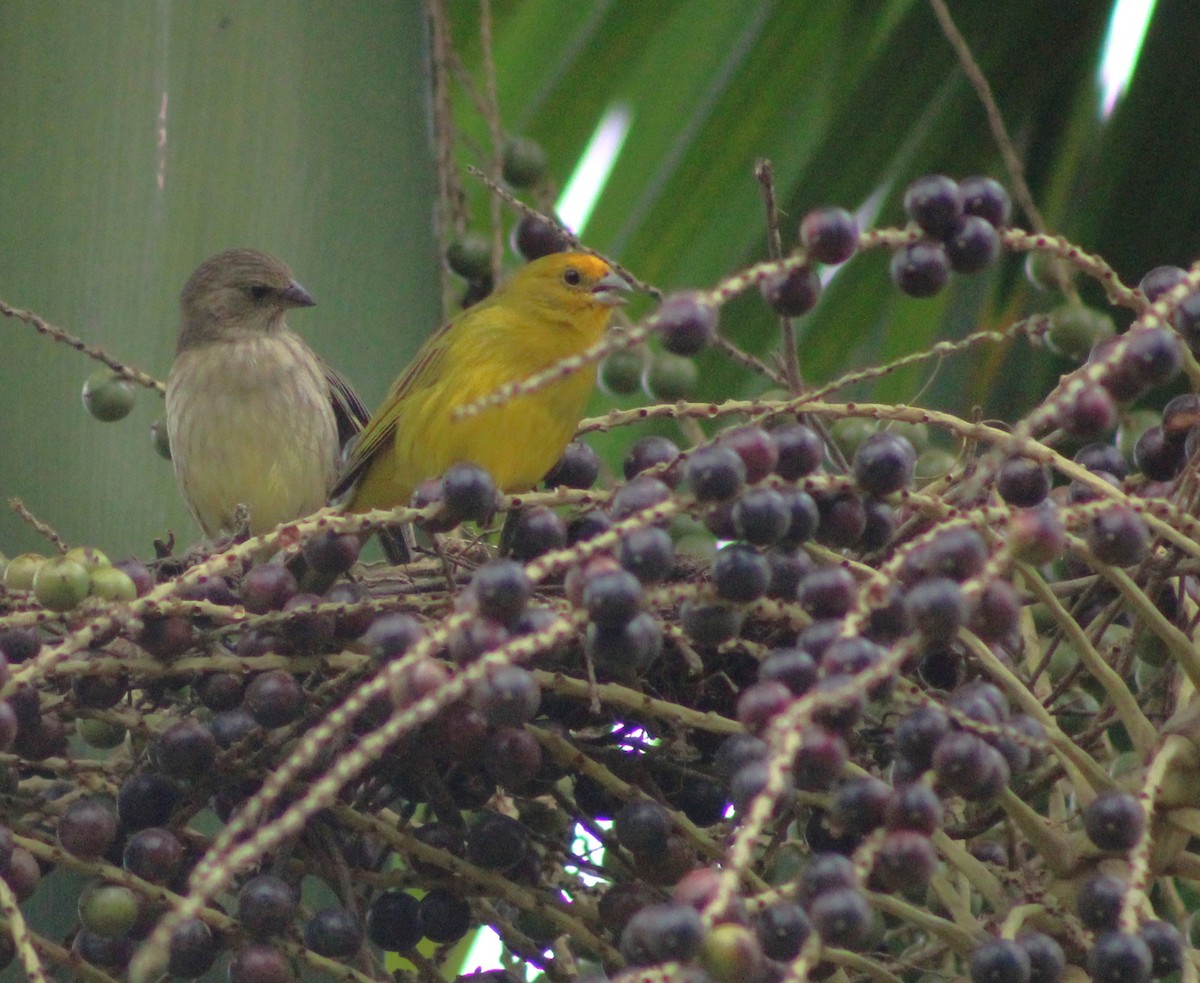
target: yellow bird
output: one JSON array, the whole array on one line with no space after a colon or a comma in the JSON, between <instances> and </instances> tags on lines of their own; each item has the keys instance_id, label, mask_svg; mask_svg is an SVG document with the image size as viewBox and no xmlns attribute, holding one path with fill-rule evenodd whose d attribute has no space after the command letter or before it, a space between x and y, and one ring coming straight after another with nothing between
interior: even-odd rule
<instances>
[{"instance_id":1,"label":"yellow bird","mask_svg":"<svg viewBox=\"0 0 1200 983\"><path fill-rule=\"evenodd\" d=\"M356 512L407 504L420 481L438 476L455 463L474 463L489 472L500 489L511 494L532 488L553 466L572 437L595 385L595 367L586 365L532 393L515 398L470 417L455 419L455 412L508 384L522 381L591 346L603 336L613 307L624 302L627 285L602 259L583 253L558 253L529 262L487 298L464 311L430 338L403 372L352 448L333 496L344 495L347 509Z\"/></svg>"}]
</instances>

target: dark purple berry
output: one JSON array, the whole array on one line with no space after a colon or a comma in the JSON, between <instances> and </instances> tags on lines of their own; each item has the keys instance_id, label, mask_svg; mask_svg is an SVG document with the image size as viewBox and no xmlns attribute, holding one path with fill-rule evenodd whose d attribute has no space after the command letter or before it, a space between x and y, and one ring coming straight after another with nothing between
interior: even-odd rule
<instances>
[{"instance_id":1,"label":"dark purple berry","mask_svg":"<svg viewBox=\"0 0 1200 983\"><path fill-rule=\"evenodd\" d=\"M258 939L284 933L292 926L297 910L297 898L292 888L280 878L269 874L261 874L247 881L238 893L237 916L247 932Z\"/></svg>"},{"instance_id":2,"label":"dark purple berry","mask_svg":"<svg viewBox=\"0 0 1200 983\"><path fill-rule=\"evenodd\" d=\"M718 445L733 449L741 459L745 467L747 482L753 484L760 482L776 469L779 459L779 449L771 433L757 426L742 426L723 431L717 439Z\"/></svg>"},{"instance_id":3,"label":"dark purple berry","mask_svg":"<svg viewBox=\"0 0 1200 983\"><path fill-rule=\"evenodd\" d=\"M675 552L673 542L666 530L651 525L629 531L620 540L619 559L622 567L632 573L643 583L654 583L667 579L673 570L675 562Z\"/></svg>"},{"instance_id":4,"label":"dark purple berry","mask_svg":"<svg viewBox=\"0 0 1200 983\"><path fill-rule=\"evenodd\" d=\"M1030 983L1030 957L1018 943L1007 939L991 939L976 947L971 953L968 967L971 983Z\"/></svg>"},{"instance_id":5,"label":"dark purple berry","mask_svg":"<svg viewBox=\"0 0 1200 983\"><path fill-rule=\"evenodd\" d=\"M655 320L664 348L673 354L687 356L696 354L708 345L715 337L718 319L718 308L696 291L685 291L667 297L659 307Z\"/></svg>"},{"instance_id":6,"label":"dark purple berry","mask_svg":"<svg viewBox=\"0 0 1200 983\"><path fill-rule=\"evenodd\" d=\"M909 590L904 601L906 615L913 626L929 639L948 640L953 638L966 619L967 611L966 602L957 582L947 577L933 577L922 580Z\"/></svg>"},{"instance_id":7,"label":"dark purple berry","mask_svg":"<svg viewBox=\"0 0 1200 983\"><path fill-rule=\"evenodd\" d=\"M678 445L673 441L663 436L651 435L638 440L630 450L623 463L623 472L626 479L631 479L636 475L659 465L666 465L676 460L680 453Z\"/></svg>"},{"instance_id":8,"label":"dark purple berry","mask_svg":"<svg viewBox=\"0 0 1200 983\"><path fill-rule=\"evenodd\" d=\"M778 475L788 481L793 481L812 473L821 465L824 453L824 443L816 431L803 424L796 423L775 428L771 433L778 451L778 460L774 469Z\"/></svg>"},{"instance_id":9,"label":"dark purple berry","mask_svg":"<svg viewBox=\"0 0 1200 983\"><path fill-rule=\"evenodd\" d=\"M1119 480L1125 478L1128 473L1128 466L1119 449L1111 443L1092 443L1082 448L1073 456L1073 461L1091 472L1106 472Z\"/></svg>"},{"instance_id":10,"label":"dark purple berry","mask_svg":"<svg viewBox=\"0 0 1200 983\"><path fill-rule=\"evenodd\" d=\"M1135 565L1145 556L1149 546L1149 532L1145 522L1132 508L1125 506L1115 506L1094 517L1087 530L1086 537L1088 545L1099 561L1110 565L1124 567Z\"/></svg>"},{"instance_id":11,"label":"dark purple berry","mask_svg":"<svg viewBox=\"0 0 1200 983\"><path fill-rule=\"evenodd\" d=\"M1152 954L1146 943L1138 936L1109 931L1098 935L1088 955L1088 970L1094 983L1149 983L1153 966Z\"/></svg>"},{"instance_id":12,"label":"dark purple berry","mask_svg":"<svg viewBox=\"0 0 1200 983\"><path fill-rule=\"evenodd\" d=\"M811 267L801 266L769 275L760 282L760 291L765 301L777 314L787 317L799 317L809 312L816 304L820 295L821 283L817 273Z\"/></svg>"},{"instance_id":13,"label":"dark purple berry","mask_svg":"<svg viewBox=\"0 0 1200 983\"><path fill-rule=\"evenodd\" d=\"M640 612L643 601L643 590L637 578L626 570L617 570L590 577L584 587L583 602L588 611L589 619L600 628L617 629L629 622Z\"/></svg>"},{"instance_id":14,"label":"dark purple berry","mask_svg":"<svg viewBox=\"0 0 1200 983\"><path fill-rule=\"evenodd\" d=\"M228 983L292 983L295 977L287 956L276 947L260 943L251 943L238 950L230 961L227 971Z\"/></svg>"},{"instance_id":15,"label":"dark purple berry","mask_svg":"<svg viewBox=\"0 0 1200 983\"><path fill-rule=\"evenodd\" d=\"M1040 932L1032 931L1020 934L1016 940L1017 944L1028 955L1030 966L1029 983L1058 983L1065 971L1066 965L1065 956L1061 947L1053 938Z\"/></svg>"},{"instance_id":16,"label":"dark purple berry","mask_svg":"<svg viewBox=\"0 0 1200 983\"><path fill-rule=\"evenodd\" d=\"M681 605L679 614L680 624L688 638L696 644L715 646L735 637L740 633L745 616L741 608L728 604L704 604L689 598Z\"/></svg>"},{"instance_id":17,"label":"dark purple berry","mask_svg":"<svg viewBox=\"0 0 1200 983\"><path fill-rule=\"evenodd\" d=\"M1152 959L1151 975L1157 979L1182 970L1183 966L1183 937L1179 930L1169 922L1158 920L1151 920L1142 923L1137 933L1149 949Z\"/></svg>"},{"instance_id":18,"label":"dark purple berry","mask_svg":"<svg viewBox=\"0 0 1200 983\"><path fill-rule=\"evenodd\" d=\"M184 848L179 838L171 831L157 827L151 827L137 831L127 840L123 854L122 862L125 869L144 880L158 884L169 884L178 874L184 861Z\"/></svg>"},{"instance_id":19,"label":"dark purple berry","mask_svg":"<svg viewBox=\"0 0 1200 983\"><path fill-rule=\"evenodd\" d=\"M738 537L756 545L769 545L783 538L789 531L792 520L792 512L788 502L781 493L770 488L752 488L742 494L733 505L732 518Z\"/></svg>"},{"instance_id":20,"label":"dark purple berry","mask_svg":"<svg viewBox=\"0 0 1200 983\"><path fill-rule=\"evenodd\" d=\"M633 965L647 965L674 960L687 961L698 953L703 937L703 924L697 911L691 905L672 903L656 903L643 908L634 914L621 933L620 950L625 959Z\"/></svg>"},{"instance_id":21,"label":"dark purple berry","mask_svg":"<svg viewBox=\"0 0 1200 983\"><path fill-rule=\"evenodd\" d=\"M243 578L241 590L242 602L248 612L259 614L282 609L287 601L298 592L298 586L295 578L288 569L278 564L264 564L253 568Z\"/></svg>"},{"instance_id":22,"label":"dark purple berry","mask_svg":"<svg viewBox=\"0 0 1200 983\"><path fill-rule=\"evenodd\" d=\"M1011 199L1006 189L994 179L984 176L972 176L959 181L959 190L962 197L964 214L981 217L997 228L1008 226L1011 216Z\"/></svg>"},{"instance_id":23,"label":"dark purple berry","mask_svg":"<svg viewBox=\"0 0 1200 983\"><path fill-rule=\"evenodd\" d=\"M256 723L266 729L283 726L297 719L303 712L306 700L304 689L292 674L283 670L272 670L258 675L248 685L245 695L245 706Z\"/></svg>"},{"instance_id":24,"label":"dark purple berry","mask_svg":"<svg viewBox=\"0 0 1200 983\"><path fill-rule=\"evenodd\" d=\"M740 456L730 447L714 444L699 448L688 459L685 471L687 482L698 501L712 502L726 500L736 495L746 481L746 468Z\"/></svg>"},{"instance_id":25,"label":"dark purple berry","mask_svg":"<svg viewBox=\"0 0 1200 983\"><path fill-rule=\"evenodd\" d=\"M511 555L518 560L526 562L552 551L565 548L568 536L566 523L556 512L545 506L529 506L520 510L516 516L509 545Z\"/></svg>"},{"instance_id":26,"label":"dark purple berry","mask_svg":"<svg viewBox=\"0 0 1200 983\"><path fill-rule=\"evenodd\" d=\"M1132 331L1125 336L1125 352L1121 361L1140 386L1147 389L1159 387L1170 381L1182 369L1182 357L1176 335L1165 328L1147 327Z\"/></svg>"},{"instance_id":27,"label":"dark purple berry","mask_svg":"<svg viewBox=\"0 0 1200 983\"><path fill-rule=\"evenodd\" d=\"M366 911L366 937L374 944L387 951L405 952L416 946L423 934L417 918L419 903L415 897L403 891L394 890L382 893L373 900Z\"/></svg>"},{"instance_id":28,"label":"dark purple berry","mask_svg":"<svg viewBox=\"0 0 1200 983\"><path fill-rule=\"evenodd\" d=\"M835 824L849 835L865 836L884 824L889 802L893 794L892 787L879 779L870 776L848 780L836 789L831 805L830 815Z\"/></svg>"},{"instance_id":29,"label":"dark purple berry","mask_svg":"<svg viewBox=\"0 0 1200 983\"><path fill-rule=\"evenodd\" d=\"M71 803L58 821L57 834L59 843L68 854L84 859L94 859L104 854L115 838L117 830L117 818L111 807L94 798L80 798Z\"/></svg>"},{"instance_id":30,"label":"dark purple berry","mask_svg":"<svg viewBox=\"0 0 1200 983\"><path fill-rule=\"evenodd\" d=\"M1121 878L1108 873L1098 873L1088 878L1081 887L1077 898L1076 907L1081 921L1086 928L1095 931L1115 931L1118 927L1127 886Z\"/></svg>"},{"instance_id":31,"label":"dark purple berry","mask_svg":"<svg viewBox=\"0 0 1200 983\"><path fill-rule=\"evenodd\" d=\"M1120 791L1108 791L1100 794L1083 810L1083 824L1088 837L1099 849L1109 851L1125 851L1131 849L1139 842L1145 827L1145 817L1143 809L1137 798L1129 793Z\"/></svg>"},{"instance_id":32,"label":"dark purple berry","mask_svg":"<svg viewBox=\"0 0 1200 983\"><path fill-rule=\"evenodd\" d=\"M477 687L473 695L473 702L491 726L518 726L530 721L536 716L541 700L541 690L532 673L523 667L514 665L505 665L494 668Z\"/></svg>"},{"instance_id":33,"label":"dark purple berry","mask_svg":"<svg viewBox=\"0 0 1200 983\"><path fill-rule=\"evenodd\" d=\"M468 588L478 607L480 614L508 626L522 613L532 594L532 586L522 564L512 560L494 560L477 569Z\"/></svg>"},{"instance_id":34,"label":"dark purple berry","mask_svg":"<svg viewBox=\"0 0 1200 983\"><path fill-rule=\"evenodd\" d=\"M495 510L497 494L494 480L488 472L476 465L462 463L452 465L446 470L441 480L443 502L448 516L456 522L472 521L479 522L487 521Z\"/></svg>"},{"instance_id":35,"label":"dark purple berry","mask_svg":"<svg viewBox=\"0 0 1200 983\"><path fill-rule=\"evenodd\" d=\"M1163 265L1154 268L1145 274L1140 282L1138 287L1148 302L1153 303L1172 288L1182 281L1186 275L1186 271L1177 266Z\"/></svg>"},{"instance_id":36,"label":"dark purple berry","mask_svg":"<svg viewBox=\"0 0 1200 983\"><path fill-rule=\"evenodd\" d=\"M785 962L795 959L812 931L807 915L800 905L785 900L767 906L760 911L755 921L756 936L764 953L768 958Z\"/></svg>"},{"instance_id":37,"label":"dark purple berry","mask_svg":"<svg viewBox=\"0 0 1200 983\"><path fill-rule=\"evenodd\" d=\"M610 506L613 517L618 521L667 501L671 495L671 490L667 484L655 477L643 474L635 477L622 487L618 488L612 499Z\"/></svg>"},{"instance_id":38,"label":"dark purple berry","mask_svg":"<svg viewBox=\"0 0 1200 983\"><path fill-rule=\"evenodd\" d=\"M987 801L999 795L1010 781L1010 772L1007 762L1001 754L976 735L966 732L951 732L939 741L933 755L933 765L939 784L969 801Z\"/></svg>"},{"instance_id":39,"label":"dark purple berry","mask_svg":"<svg viewBox=\"0 0 1200 983\"><path fill-rule=\"evenodd\" d=\"M1135 445L1134 458L1138 469L1147 477L1155 481L1168 481L1174 478L1182 469L1186 461L1183 443L1169 439L1161 426L1153 426L1147 428L1139 437Z\"/></svg>"},{"instance_id":40,"label":"dark purple berry","mask_svg":"<svg viewBox=\"0 0 1200 983\"><path fill-rule=\"evenodd\" d=\"M968 275L982 272L995 264L1001 252L1000 237L993 225L984 218L972 215L965 215L945 242L945 252L952 270L960 274Z\"/></svg>"},{"instance_id":41,"label":"dark purple berry","mask_svg":"<svg viewBox=\"0 0 1200 983\"><path fill-rule=\"evenodd\" d=\"M885 814L886 828L911 830L930 836L941 826L943 810L940 798L928 785L917 782L898 787L887 803Z\"/></svg>"},{"instance_id":42,"label":"dark purple berry","mask_svg":"<svg viewBox=\"0 0 1200 983\"><path fill-rule=\"evenodd\" d=\"M825 944L832 947L853 950L861 948L868 938L872 920L871 908L861 892L852 888L843 888L824 892L814 899L809 910L809 916L813 927Z\"/></svg>"},{"instance_id":43,"label":"dark purple berry","mask_svg":"<svg viewBox=\"0 0 1200 983\"><path fill-rule=\"evenodd\" d=\"M171 976L187 979L196 979L208 972L221 948L210 927L198 918L189 918L178 924L170 934L167 971Z\"/></svg>"},{"instance_id":44,"label":"dark purple berry","mask_svg":"<svg viewBox=\"0 0 1200 983\"><path fill-rule=\"evenodd\" d=\"M812 538L820 526L821 515L816 502L806 491L789 487L780 493L788 510L789 522L786 531L782 537L782 541L785 545L796 546Z\"/></svg>"},{"instance_id":45,"label":"dark purple berry","mask_svg":"<svg viewBox=\"0 0 1200 983\"><path fill-rule=\"evenodd\" d=\"M589 624L585 641L585 650L600 669L623 670L643 670L648 668L656 661L662 650L662 626L649 612L642 612L623 625L612 627L605 627L595 624ZM688 630L686 623L683 630ZM693 641L700 641L693 636Z\"/></svg>"},{"instance_id":46,"label":"dark purple berry","mask_svg":"<svg viewBox=\"0 0 1200 983\"><path fill-rule=\"evenodd\" d=\"M134 831L152 826L166 826L179 796L178 786L171 779L153 772L143 772L129 776L120 787L117 796L117 809L121 828L127 831Z\"/></svg>"},{"instance_id":47,"label":"dark purple berry","mask_svg":"<svg viewBox=\"0 0 1200 983\"><path fill-rule=\"evenodd\" d=\"M948 284L951 270L944 246L939 241L919 240L899 248L893 255L890 268L892 280L903 293L915 298L927 298L935 295Z\"/></svg>"},{"instance_id":48,"label":"dark purple berry","mask_svg":"<svg viewBox=\"0 0 1200 983\"><path fill-rule=\"evenodd\" d=\"M332 531L324 531L314 536L306 542L303 548L303 555L310 566L319 573L334 576L339 575L349 570L357 560L362 541L359 536L351 534L343 534Z\"/></svg>"},{"instance_id":49,"label":"dark purple berry","mask_svg":"<svg viewBox=\"0 0 1200 983\"><path fill-rule=\"evenodd\" d=\"M759 665L758 678L759 682L774 681L782 682L795 695L801 695L806 692L815 684L817 677L817 666L813 658L807 651L797 648L786 648L772 651Z\"/></svg>"},{"instance_id":50,"label":"dark purple berry","mask_svg":"<svg viewBox=\"0 0 1200 983\"><path fill-rule=\"evenodd\" d=\"M849 570L839 566L817 568L800 582L798 589L798 600L803 609L815 619L842 618L853 606L858 594L858 583Z\"/></svg>"},{"instance_id":51,"label":"dark purple berry","mask_svg":"<svg viewBox=\"0 0 1200 983\"><path fill-rule=\"evenodd\" d=\"M712 565L713 583L719 598L737 603L748 603L764 595L769 585L770 567L765 557L751 546L736 543L725 547L715 554Z\"/></svg>"},{"instance_id":52,"label":"dark purple berry","mask_svg":"<svg viewBox=\"0 0 1200 983\"><path fill-rule=\"evenodd\" d=\"M332 907L315 912L305 925L303 933L304 943L310 950L325 957L346 960L357 954L363 942L363 931L358 919L347 909L340 907Z\"/></svg>"},{"instance_id":53,"label":"dark purple berry","mask_svg":"<svg viewBox=\"0 0 1200 983\"><path fill-rule=\"evenodd\" d=\"M598 478L600 469L600 459L591 446L581 441L577 440L567 445L558 461L543 479L548 488L563 487L583 489L590 488Z\"/></svg>"},{"instance_id":54,"label":"dark purple berry","mask_svg":"<svg viewBox=\"0 0 1200 983\"><path fill-rule=\"evenodd\" d=\"M846 490L814 493L812 497L817 506L820 520L815 536L822 544L839 549L853 546L859 543L867 523L866 509L860 494L847 488Z\"/></svg>"},{"instance_id":55,"label":"dark purple berry","mask_svg":"<svg viewBox=\"0 0 1200 983\"><path fill-rule=\"evenodd\" d=\"M868 493L883 498L912 484L916 455L911 443L905 437L885 431L870 435L854 453L852 465L855 478L859 486Z\"/></svg>"},{"instance_id":56,"label":"dark purple berry","mask_svg":"<svg viewBox=\"0 0 1200 983\"><path fill-rule=\"evenodd\" d=\"M525 259L529 261L554 253L566 251L569 244L562 232L556 225L533 216L525 215L513 227L511 244L515 251Z\"/></svg>"},{"instance_id":57,"label":"dark purple berry","mask_svg":"<svg viewBox=\"0 0 1200 983\"><path fill-rule=\"evenodd\" d=\"M887 892L922 890L928 883L937 868L937 854L928 836L922 833L905 829L891 831L885 835L881 843L869 876L869 885L872 889Z\"/></svg>"},{"instance_id":58,"label":"dark purple berry","mask_svg":"<svg viewBox=\"0 0 1200 983\"><path fill-rule=\"evenodd\" d=\"M645 853L665 850L671 829L671 821L665 808L653 800L640 799L626 804L620 809L615 818L614 827L618 839L622 846L634 853Z\"/></svg>"},{"instance_id":59,"label":"dark purple berry","mask_svg":"<svg viewBox=\"0 0 1200 983\"><path fill-rule=\"evenodd\" d=\"M1007 504L1019 507L1030 507L1040 504L1050 492L1050 474L1048 468L1044 465L1025 457L1010 457L1001 466L996 477L996 489L1000 496Z\"/></svg>"},{"instance_id":60,"label":"dark purple berry","mask_svg":"<svg viewBox=\"0 0 1200 983\"><path fill-rule=\"evenodd\" d=\"M449 944L457 941L470 929L472 922L470 907L467 901L444 888L431 889L420 901L418 909L418 921L425 937L439 944Z\"/></svg>"},{"instance_id":61,"label":"dark purple berry","mask_svg":"<svg viewBox=\"0 0 1200 983\"><path fill-rule=\"evenodd\" d=\"M828 206L808 212L801 221L799 233L801 243L815 261L835 266L849 259L857 249L859 234L858 219L841 207Z\"/></svg>"},{"instance_id":62,"label":"dark purple berry","mask_svg":"<svg viewBox=\"0 0 1200 983\"><path fill-rule=\"evenodd\" d=\"M938 174L931 174L917 178L909 184L904 193L904 208L908 217L934 238L943 239L952 233L963 213L963 197L958 184L951 178Z\"/></svg>"},{"instance_id":63,"label":"dark purple berry","mask_svg":"<svg viewBox=\"0 0 1200 983\"><path fill-rule=\"evenodd\" d=\"M1086 439L1109 433L1116 428L1118 421L1117 409L1111 395L1101 386L1085 385L1074 390L1061 405L1063 430L1073 436Z\"/></svg>"}]
</instances>

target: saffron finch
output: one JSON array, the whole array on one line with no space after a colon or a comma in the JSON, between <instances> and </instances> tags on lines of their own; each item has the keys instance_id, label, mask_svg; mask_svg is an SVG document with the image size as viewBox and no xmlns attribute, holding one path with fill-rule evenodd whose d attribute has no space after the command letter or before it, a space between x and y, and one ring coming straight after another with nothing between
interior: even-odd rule
<instances>
[{"instance_id":1,"label":"saffron finch","mask_svg":"<svg viewBox=\"0 0 1200 983\"><path fill-rule=\"evenodd\" d=\"M457 418L454 412L512 383L520 382L591 346L603 336L613 307L624 302L627 285L602 259L583 253L557 253L529 262L487 298L465 310L431 337L398 379L351 449L335 495L344 494L347 510L358 512L407 504L420 481L438 476L455 463L474 463L489 472L500 489L510 493L530 489L550 470L572 438L595 384L595 369L585 365L541 388L486 408L474 416Z\"/></svg>"},{"instance_id":2,"label":"saffron finch","mask_svg":"<svg viewBox=\"0 0 1200 983\"><path fill-rule=\"evenodd\" d=\"M314 306L313 299L280 260L253 249L232 249L207 259L191 276L180 294L182 314L176 355L166 386L166 423L175 474L187 507L209 538L234 532L239 504L249 511L249 533L257 535L323 507L336 478L340 444L360 430L368 414L349 386L288 328L284 315L290 308Z\"/></svg>"}]
</instances>

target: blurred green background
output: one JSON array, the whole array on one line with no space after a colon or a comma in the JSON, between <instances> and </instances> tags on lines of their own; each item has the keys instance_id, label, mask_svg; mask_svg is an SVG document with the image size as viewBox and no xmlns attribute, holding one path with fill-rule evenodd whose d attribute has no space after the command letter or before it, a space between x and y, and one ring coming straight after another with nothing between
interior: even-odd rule
<instances>
[{"instance_id":1,"label":"blurred green background","mask_svg":"<svg viewBox=\"0 0 1200 983\"><path fill-rule=\"evenodd\" d=\"M2 0L0 15L0 296L165 379L173 350L178 289L201 259L229 245L257 246L284 257L319 304L292 317L292 325L350 377L371 406L442 315L431 125L427 15L422 3L367 4L290 0L78 3ZM625 141L583 233L586 240L664 288L705 285L766 254L755 159L773 160L786 249L805 210L824 203L871 207L881 225L901 222L899 199L906 181L929 170L1007 178L979 104L925 0L590 0L497 0L493 9L497 93L504 127L543 143L556 181L567 181L602 117L626 119ZM1200 184L1196 180L1200 21L1190 0L1159 1L1131 85L1110 118L1101 113L1097 74L1113 4L1107 0L1011 0L1003 4L949 3L992 87L1050 228L1107 257L1131 283L1158 262L1189 263L1200 245ZM152 539L173 529L184 543L197 538L165 463L151 451L147 432L162 404L149 392L120 424L99 424L83 412L78 390L94 363L5 319L0 378L0 493L19 497L70 541L149 557ZM799 330L806 379L819 380L1060 302L1030 290L1014 257L988 276L961 280L935 301L903 299L888 282L885 255L873 253L850 262ZM1009 419L1027 410L1067 364L1020 342L965 357L888 376L876 395ZM734 302L723 312L723 331L763 356L777 344L777 326L754 295ZM477 2L447 4L452 40L466 72L483 92ZM487 128L465 88L453 92L459 163L487 161ZM703 354L700 396L718 399L762 390L763 384L713 353ZM0 549L10 554L43 546L7 509L0 514ZM486 191L463 177L473 225L486 226ZM639 434L596 435L596 445L614 460ZM614 404L599 393L594 411Z\"/></svg>"}]
</instances>

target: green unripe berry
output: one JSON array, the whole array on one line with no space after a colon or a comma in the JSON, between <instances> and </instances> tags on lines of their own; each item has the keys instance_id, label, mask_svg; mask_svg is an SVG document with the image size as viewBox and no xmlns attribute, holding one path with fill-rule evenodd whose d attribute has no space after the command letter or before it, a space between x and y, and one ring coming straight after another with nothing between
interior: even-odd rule
<instances>
[{"instance_id":1,"label":"green unripe berry","mask_svg":"<svg viewBox=\"0 0 1200 983\"><path fill-rule=\"evenodd\" d=\"M476 232L467 232L455 240L448 246L446 254L447 261L453 272L468 280L481 280L491 277L491 243L488 237Z\"/></svg>"},{"instance_id":2,"label":"green unripe berry","mask_svg":"<svg viewBox=\"0 0 1200 983\"><path fill-rule=\"evenodd\" d=\"M645 383L647 389L652 396L663 401L689 400L694 394L698 380L698 370L692 358L664 352L655 354L647 369Z\"/></svg>"},{"instance_id":3,"label":"green unripe berry","mask_svg":"<svg viewBox=\"0 0 1200 983\"><path fill-rule=\"evenodd\" d=\"M1059 258L1043 252L1032 251L1026 256L1025 269L1026 277L1036 289L1046 292L1061 292L1063 285L1074 279L1075 273L1074 267Z\"/></svg>"},{"instance_id":4,"label":"green unripe berry","mask_svg":"<svg viewBox=\"0 0 1200 983\"><path fill-rule=\"evenodd\" d=\"M117 938L126 934L133 926L137 919L139 907L136 895L128 887L112 884L91 884L81 893L78 905L80 921L86 929L106 938Z\"/></svg>"},{"instance_id":5,"label":"green unripe berry","mask_svg":"<svg viewBox=\"0 0 1200 983\"><path fill-rule=\"evenodd\" d=\"M44 555L36 553L23 553L9 561L5 569L4 586L11 590L28 590L32 589L34 577L40 567L47 559Z\"/></svg>"},{"instance_id":6,"label":"green unripe berry","mask_svg":"<svg viewBox=\"0 0 1200 983\"><path fill-rule=\"evenodd\" d=\"M111 567L111 563L106 554L94 547L73 547L64 554L65 558L79 563L90 573L102 568Z\"/></svg>"},{"instance_id":7,"label":"green unripe berry","mask_svg":"<svg viewBox=\"0 0 1200 983\"><path fill-rule=\"evenodd\" d=\"M108 368L98 370L88 377L83 386L82 397L86 409L95 419L106 422L116 421L126 417L133 407L136 395L136 389L133 383Z\"/></svg>"},{"instance_id":8,"label":"green unripe berry","mask_svg":"<svg viewBox=\"0 0 1200 983\"><path fill-rule=\"evenodd\" d=\"M162 420L157 420L150 426L150 434L152 445L159 456L168 461L171 461L171 453L169 437L165 424Z\"/></svg>"},{"instance_id":9,"label":"green unripe berry","mask_svg":"<svg viewBox=\"0 0 1200 983\"><path fill-rule=\"evenodd\" d=\"M76 719L76 731L81 740L85 742L88 746L98 750L109 750L122 744L127 734L127 728L117 723L97 718L81 718Z\"/></svg>"},{"instance_id":10,"label":"green unripe berry","mask_svg":"<svg viewBox=\"0 0 1200 983\"><path fill-rule=\"evenodd\" d=\"M930 448L917 457L914 474L918 484L943 476L959 464L956 456L950 452L940 448Z\"/></svg>"},{"instance_id":11,"label":"green unripe berry","mask_svg":"<svg viewBox=\"0 0 1200 983\"><path fill-rule=\"evenodd\" d=\"M879 429L877 421L863 417L843 417L834 421L830 428L830 435L837 446L847 459L852 458L860 446Z\"/></svg>"},{"instance_id":12,"label":"green unripe berry","mask_svg":"<svg viewBox=\"0 0 1200 983\"><path fill-rule=\"evenodd\" d=\"M547 163L545 151L538 142L525 137L510 137L506 142L503 150L502 173L505 181L516 188L523 188L537 184L545 174Z\"/></svg>"},{"instance_id":13,"label":"green unripe berry","mask_svg":"<svg viewBox=\"0 0 1200 983\"><path fill-rule=\"evenodd\" d=\"M137 599L137 588L131 577L123 571L113 567L108 566L93 570L90 575L91 587L91 594L104 600L128 602Z\"/></svg>"},{"instance_id":14,"label":"green unripe berry","mask_svg":"<svg viewBox=\"0 0 1200 983\"><path fill-rule=\"evenodd\" d=\"M645 361L644 354L640 349L622 349L610 353L601 365L600 376L601 383L607 390L615 395L627 395L639 391Z\"/></svg>"},{"instance_id":15,"label":"green unripe berry","mask_svg":"<svg viewBox=\"0 0 1200 983\"><path fill-rule=\"evenodd\" d=\"M90 580L87 570L82 564L64 557L55 557L46 560L39 567L33 578L32 587L37 600L45 607L55 611L65 611L74 608L89 594Z\"/></svg>"},{"instance_id":16,"label":"green unripe berry","mask_svg":"<svg viewBox=\"0 0 1200 983\"><path fill-rule=\"evenodd\" d=\"M1045 339L1054 352L1076 361L1083 361L1096 344L1114 336L1116 331L1113 319L1102 312L1077 303L1068 303L1057 308L1050 314L1050 325Z\"/></svg>"}]
</instances>

